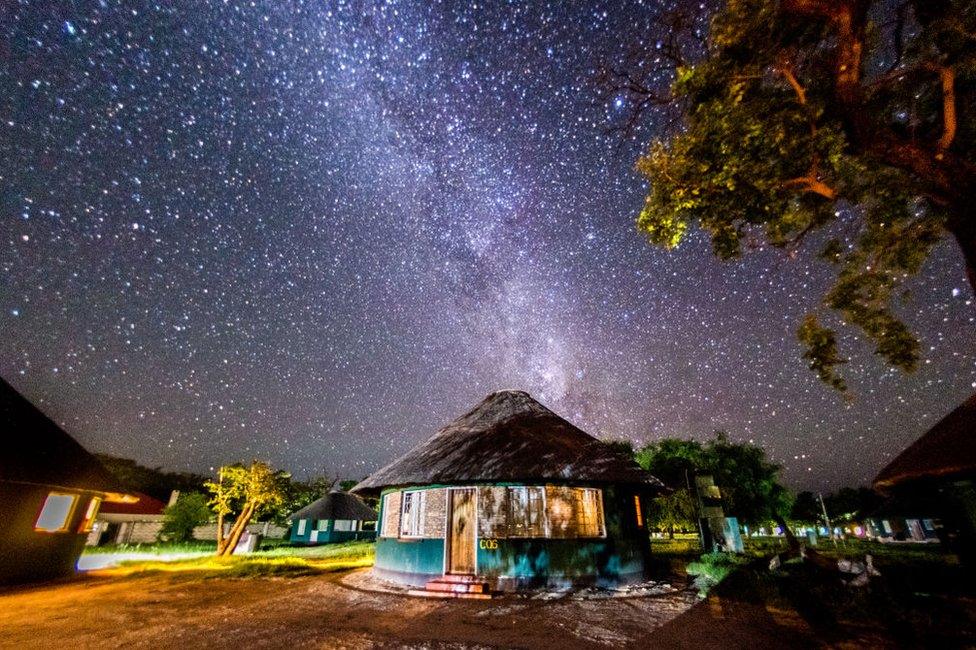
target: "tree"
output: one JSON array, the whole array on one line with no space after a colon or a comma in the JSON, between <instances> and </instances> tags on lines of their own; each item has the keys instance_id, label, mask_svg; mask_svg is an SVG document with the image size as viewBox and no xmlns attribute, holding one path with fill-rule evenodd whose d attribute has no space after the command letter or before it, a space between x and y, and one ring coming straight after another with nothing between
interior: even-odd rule
<instances>
[{"instance_id":1,"label":"tree","mask_svg":"<svg viewBox=\"0 0 976 650\"><path fill-rule=\"evenodd\" d=\"M669 533L669 537L673 539L676 528L686 529L695 527L696 509L693 495L688 488L678 488L669 494L654 499L651 504L650 513L650 520L654 526Z\"/></svg>"},{"instance_id":2,"label":"tree","mask_svg":"<svg viewBox=\"0 0 976 650\"><path fill-rule=\"evenodd\" d=\"M209 504L217 514L217 554L223 556L232 555L251 518L267 509L271 509L281 505L285 497L287 481L290 477L287 473L275 470L265 463L254 461L248 466L239 464L221 467L217 482L209 481L205 485L212 495ZM224 535L224 518L235 512L238 514L228 534Z\"/></svg>"},{"instance_id":3,"label":"tree","mask_svg":"<svg viewBox=\"0 0 976 650\"><path fill-rule=\"evenodd\" d=\"M710 234L715 255L726 260L737 258L747 249L767 244L793 253L817 230L822 238L820 256L836 268L836 281L823 298L821 307L805 317L797 330L808 366L833 388L847 390L838 367L846 361L838 348L834 324L822 322L830 312L862 332L887 362L909 373L919 365L920 342L892 310L907 295L901 290L906 279L918 272L934 247L944 237L952 237L962 251L970 284L976 289L976 160L976 4L968 0L728 0L703 31L692 17L675 12L662 15L656 46L642 62L605 73L605 81L639 112L653 105L669 104L674 121L639 160L638 168L651 185L636 226L656 245L675 249L694 225ZM648 79L661 76L661 65L646 62L664 61L672 69L670 92L659 92Z\"/></svg>"},{"instance_id":4,"label":"tree","mask_svg":"<svg viewBox=\"0 0 976 650\"><path fill-rule=\"evenodd\" d=\"M206 496L197 492L181 494L175 503L167 507L163 513L165 515L159 537L170 541L179 542L185 542L192 539L194 528L209 522L211 514Z\"/></svg>"},{"instance_id":5,"label":"tree","mask_svg":"<svg viewBox=\"0 0 976 650\"><path fill-rule=\"evenodd\" d=\"M171 472L156 468L150 468L140 465L133 460L116 457L104 454L96 454L99 461L126 489L147 494L165 502L169 500L171 494L174 490L185 493L203 490L206 477L196 474L184 472Z\"/></svg>"},{"instance_id":6,"label":"tree","mask_svg":"<svg viewBox=\"0 0 976 650\"><path fill-rule=\"evenodd\" d=\"M727 512L737 517L743 524L756 525L773 520L785 528L784 516L789 513L792 500L790 493L780 483L780 467L768 460L762 448L751 444L731 442L724 432L716 432L715 437L704 444L691 440L666 439L645 445L634 456L639 464L672 488L683 489L693 480L695 474L710 474L721 490Z\"/></svg>"}]
</instances>

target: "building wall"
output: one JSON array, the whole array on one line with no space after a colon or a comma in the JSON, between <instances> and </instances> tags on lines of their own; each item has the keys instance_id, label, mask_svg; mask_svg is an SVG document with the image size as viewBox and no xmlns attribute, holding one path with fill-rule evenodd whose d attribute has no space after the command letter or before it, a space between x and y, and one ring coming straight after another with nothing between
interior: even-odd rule
<instances>
[{"instance_id":1,"label":"building wall","mask_svg":"<svg viewBox=\"0 0 976 650\"><path fill-rule=\"evenodd\" d=\"M298 521L292 522L289 539L293 543L299 544L316 545L347 542L358 540L373 540L376 536L376 530L340 531L334 530L334 520L328 520L324 530L319 530L314 542L312 532L318 524L318 520L306 520L305 531L301 534L297 533L299 529ZM358 525L362 527L362 521Z\"/></svg>"},{"instance_id":2,"label":"building wall","mask_svg":"<svg viewBox=\"0 0 976 650\"><path fill-rule=\"evenodd\" d=\"M480 486L478 508L477 573L486 579L494 589L507 590L576 584L614 585L645 580L650 551L646 526L638 524L633 489L602 486L605 538L510 538L489 536L500 516L497 486ZM385 536L377 540L375 572L378 576L417 586L444 573L445 525L439 531L435 522L425 528L425 539L405 539L392 536L398 516L380 511ZM381 499L381 506L398 507L402 500L395 494L389 499ZM447 516L441 511L439 498L435 498L434 519ZM432 486L426 489L444 492L443 486ZM557 486L547 486L547 490L562 490Z\"/></svg>"},{"instance_id":3,"label":"building wall","mask_svg":"<svg viewBox=\"0 0 976 650\"><path fill-rule=\"evenodd\" d=\"M9 583L44 580L73 574L87 534L77 532L82 524L89 502L96 493L4 482L0 481L0 582ZM52 491L79 495L68 521L66 532L38 532L33 528L46 498Z\"/></svg>"}]
</instances>

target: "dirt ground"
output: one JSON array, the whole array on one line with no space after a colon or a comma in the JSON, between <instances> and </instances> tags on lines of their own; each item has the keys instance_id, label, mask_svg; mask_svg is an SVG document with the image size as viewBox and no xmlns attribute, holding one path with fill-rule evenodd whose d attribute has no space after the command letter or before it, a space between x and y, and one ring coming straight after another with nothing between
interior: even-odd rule
<instances>
[{"instance_id":1,"label":"dirt ground","mask_svg":"<svg viewBox=\"0 0 976 650\"><path fill-rule=\"evenodd\" d=\"M349 585L348 572L285 578L201 578L183 574L156 574L121 577L89 576L61 583L0 591L0 648L56 647L68 643L73 647L95 648L124 646L161 648L236 647L386 648L557 648L561 650L608 647L743 648L820 646L802 620L791 612L771 612L759 603L724 602L717 598L695 604L687 590L655 597L580 601L569 598L543 601L506 596L489 601L427 599L363 590Z\"/></svg>"}]
</instances>

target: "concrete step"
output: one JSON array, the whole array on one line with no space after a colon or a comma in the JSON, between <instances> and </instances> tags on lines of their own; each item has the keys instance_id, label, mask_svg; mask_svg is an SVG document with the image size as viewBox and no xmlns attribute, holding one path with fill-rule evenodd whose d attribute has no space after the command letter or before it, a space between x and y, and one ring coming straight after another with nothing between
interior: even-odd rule
<instances>
[{"instance_id":1,"label":"concrete step","mask_svg":"<svg viewBox=\"0 0 976 650\"><path fill-rule=\"evenodd\" d=\"M426 584L425 588L429 591L463 593L485 593L488 587L483 583L447 583L436 581L431 581Z\"/></svg>"},{"instance_id":2,"label":"concrete step","mask_svg":"<svg viewBox=\"0 0 976 650\"><path fill-rule=\"evenodd\" d=\"M447 575L428 581L425 586L426 591L441 593L468 594L488 594L488 585L485 581L474 576L466 575L462 576L456 575Z\"/></svg>"},{"instance_id":3,"label":"concrete step","mask_svg":"<svg viewBox=\"0 0 976 650\"><path fill-rule=\"evenodd\" d=\"M415 589L407 592L408 595L428 598L442 598L447 599L452 598L475 599L480 599L484 600L492 598L491 594L485 593L465 593L451 592L431 591Z\"/></svg>"}]
</instances>

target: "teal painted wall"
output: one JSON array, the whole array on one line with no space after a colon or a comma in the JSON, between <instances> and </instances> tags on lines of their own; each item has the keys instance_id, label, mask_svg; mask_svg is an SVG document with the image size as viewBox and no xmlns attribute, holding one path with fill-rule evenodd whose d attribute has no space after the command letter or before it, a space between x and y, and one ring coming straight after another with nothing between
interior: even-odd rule
<instances>
[{"instance_id":1,"label":"teal painted wall","mask_svg":"<svg viewBox=\"0 0 976 650\"><path fill-rule=\"evenodd\" d=\"M633 492L609 487L603 489L606 538L592 539L542 539L500 538L492 543L487 540L479 540L477 555L479 575L486 577L499 589L512 589L575 584L594 584L606 587L645 579L650 550L646 529L637 526Z\"/></svg>"},{"instance_id":2,"label":"teal painted wall","mask_svg":"<svg viewBox=\"0 0 976 650\"><path fill-rule=\"evenodd\" d=\"M609 586L646 579L650 556L650 547L646 527L637 525L633 489L603 486L605 538L588 539L514 538L499 538L492 543L479 538L477 554L478 575L485 577L494 589L506 590L575 584L593 584ZM376 572L383 577L411 584L422 585L430 578L443 575L444 539L404 540L393 538L378 538L376 550ZM642 498L645 514L647 498ZM378 519L382 523L382 511Z\"/></svg>"},{"instance_id":3,"label":"teal painted wall","mask_svg":"<svg viewBox=\"0 0 976 650\"><path fill-rule=\"evenodd\" d=\"M372 530L360 531L334 531L334 520L327 520L326 530L319 530L316 542L311 540L311 534L319 520L307 520L304 534L298 535L298 520L292 522L289 540L293 543L297 544L316 545L334 543L339 543L357 540L373 540L376 536L376 532Z\"/></svg>"}]
</instances>

